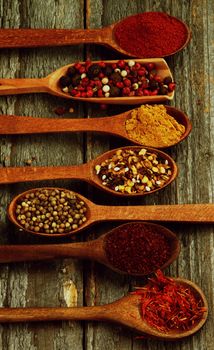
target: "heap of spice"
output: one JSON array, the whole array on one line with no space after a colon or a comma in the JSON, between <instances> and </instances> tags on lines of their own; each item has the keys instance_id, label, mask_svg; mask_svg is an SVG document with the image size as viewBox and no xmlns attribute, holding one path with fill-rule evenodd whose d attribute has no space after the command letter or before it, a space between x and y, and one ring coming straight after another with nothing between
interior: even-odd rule
<instances>
[{"instance_id":1,"label":"heap of spice","mask_svg":"<svg viewBox=\"0 0 214 350\"><path fill-rule=\"evenodd\" d=\"M144 145L156 147L162 147L169 146L178 142L181 138L185 131L185 127L177 122L173 117L168 114L166 109L164 105L142 105L141 107L136 109L131 112L131 117L127 120L125 124L125 128L129 137L134 140Z\"/></svg>"},{"instance_id":2,"label":"heap of spice","mask_svg":"<svg viewBox=\"0 0 214 350\"><path fill-rule=\"evenodd\" d=\"M144 148L126 148L117 150L112 156L101 163L95 166L95 171L102 182L102 185L106 186L114 191L126 194L149 192L162 187L171 179L172 173L172 169L167 159L164 159L157 154L155 150L151 151Z\"/></svg>"},{"instance_id":3,"label":"heap of spice","mask_svg":"<svg viewBox=\"0 0 214 350\"><path fill-rule=\"evenodd\" d=\"M98 98L109 97L123 97L144 96L167 95L175 89L175 84L170 76L162 78L159 73L155 63L142 64L133 60L120 60L115 63L100 62L94 63L87 61L84 64L79 62L69 67L65 75L59 79L59 85L63 92L68 93L73 97L88 98L94 97Z\"/></svg>"},{"instance_id":4,"label":"heap of spice","mask_svg":"<svg viewBox=\"0 0 214 350\"><path fill-rule=\"evenodd\" d=\"M86 204L71 191L64 189L42 189L33 190L25 194L18 199L16 204L15 211L16 218L19 223L24 229L33 231L38 233L55 234L60 234L69 232L76 229L84 223L87 219L87 209Z\"/></svg>"},{"instance_id":5,"label":"heap of spice","mask_svg":"<svg viewBox=\"0 0 214 350\"><path fill-rule=\"evenodd\" d=\"M146 287L137 289L133 294L138 294L141 298L141 307L140 305L143 320L147 322L148 324L162 332L179 331L185 331L189 330L199 322L203 318L203 314L208 310L203 306L202 301L188 285L177 282L174 279L164 276L162 272L158 270L155 278L151 278L149 283Z\"/></svg>"},{"instance_id":6,"label":"heap of spice","mask_svg":"<svg viewBox=\"0 0 214 350\"><path fill-rule=\"evenodd\" d=\"M171 252L169 239L164 234L165 229L161 230L161 226L152 225L148 225L141 223L131 223L120 226L106 236L105 243L105 250L108 261L116 268L124 272L139 275L144 275L152 273L165 264L171 256Z\"/></svg>"},{"instance_id":7,"label":"heap of spice","mask_svg":"<svg viewBox=\"0 0 214 350\"><path fill-rule=\"evenodd\" d=\"M134 56L147 58L160 57L170 55L180 49L186 42L188 35L187 27L180 20L165 13L157 12L145 12L140 14L129 16L116 25L114 32L115 39L120 47Z\"/></svg>"}]
</instances>

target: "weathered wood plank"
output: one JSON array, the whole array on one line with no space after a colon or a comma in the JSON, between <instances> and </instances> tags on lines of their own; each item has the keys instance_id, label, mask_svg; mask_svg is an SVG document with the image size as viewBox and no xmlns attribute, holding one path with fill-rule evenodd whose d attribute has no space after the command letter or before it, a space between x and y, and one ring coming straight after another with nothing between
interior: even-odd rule
<instances>
[{"instance_id":1,"label":"weathered wood plank","mask_svg":"<svg viewBox=\"0 0 214 350\"><path fill-rule=\"evenodd\" d=\"M67 306L82 304L82 264L73 260L60 261L37 264L14 264L8 267L1 266L1 305L16 306L54 306L58 305ZM1 137L1 166L24 166L27 159L32 161L32 165L53 165L82 163L83 159L83 135L65 135L45 136L36 135L31 137ZM42 1L26 1L5 2L1 1L1 21L2 27L23 27L66 28L83 27L84 21L84 12L83 1L56 2L52 0ZM6 325L1 327L1 336L2 349L67 349L71 347L82 349L83 330L79 323L60 322L56 324L52 323L31 325ZM41 77L45 76L59 67L82 58L82 47L21 50L2 50L0 58L1 62L1 76L8 77ZM47 117L55 117L54 110L57 106L63 105L70 106L70 102L66 104L63 100L45 95L27 95L14 97L1 97L1 113ZM1 187L2 221L2 241L7 242L20 240L12 228L5 223L5 209L11 197L27 188L35 187L43 183L25 185ZM82 110L75 104L75 117L82 116ZM60 181L57 185L71 187L75 186L67 182ZM11 232L8 236L10 227Z\"/></svg>"}]
</instances>

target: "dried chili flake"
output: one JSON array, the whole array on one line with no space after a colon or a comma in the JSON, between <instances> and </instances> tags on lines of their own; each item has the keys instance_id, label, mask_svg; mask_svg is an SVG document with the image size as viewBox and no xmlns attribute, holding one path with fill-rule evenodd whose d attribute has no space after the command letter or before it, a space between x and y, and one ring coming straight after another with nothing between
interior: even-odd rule
<instances>
[{"instance_id":1,"label":"dried chili flake","mask_svg":"<svg viewBox=\"0 0 214 350\"><path fill-rule=\"evenodd\" d=\"M146 322L160 331L165 332L176 330L180 330L182 331L190 329L201 320L206 309L202 304L202 300L197 297L193 290L189 286L176 282L174 279L164 276L162 272L158 270L155 278L151 278L149 284L144 288L139 288L133 293L141 296L141 311L142 317Z\"/></svg>"}]
</instances>

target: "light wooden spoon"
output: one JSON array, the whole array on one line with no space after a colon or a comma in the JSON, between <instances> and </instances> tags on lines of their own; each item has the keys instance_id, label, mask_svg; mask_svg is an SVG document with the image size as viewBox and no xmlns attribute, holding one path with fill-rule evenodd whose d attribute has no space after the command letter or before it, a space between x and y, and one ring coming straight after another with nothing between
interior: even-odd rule
<instances>
[{"instance_id":1,"label":"light wooden spoon","mask_svg":"<svg viewBox=\"0 0 214 350\"><path fill-rule=\"evenodd\" d=\"M180 243L176 235L171 231L163 226L152 223L144 222L135 222L131 223L127 223L119 226L99 237L98 239L82 243L38 245L0 245L0 263L27 261L36 261L53 259L54 260L58 258L68 258L73 257L81 259L89 259L97 261L105 265L109 268L119 273L137 276L147 275L157 270L157 268L164 269L172 263L178 256L180 252ZM158 267L152 265L149 272L136 273L135 271L127 271L119 269L115 266L113 262L109 261L108 254L106 250L106 241L109 236L116 238L118 230L133 228L137 224L137 229L143 231L147 229L158 234L160 238L164 237L169 245L170 257L163 265ZM114 246L117 245L118 255L119 257L121 253L121 248L116 239ZM134 231L131 237L132 242L135 239L137 244L138 237L135 238L135 232ZM126 245L129 245L128 241Z\"/></svg>"},{"instance_id":2,"label":"light wooden spoon","mask_svg":"<svg viewBox=\"0 0 214 350\"><path fill-rule=\"evenodd\" d=\"M134 331L136 331L148 336L157 338L161 340L179 340L188 336L192 335L196 332L203 326L207 319L208 311L204 311L204 312L199 322L195 323L191 329L183 331L179 330L170 331L165 333L160 331L155 328L150 326L142 317L140 309L141 303L140 296L135 294L130 294L112 303L99 306L79 307L72 308L58 307L59 308L52 307L42 308L44 307L34 308L0 308L0 322L5 323L45 321L74 320L84 320L107 321L113 322L130 328ZM194 282L180 278L176 278L175 281L192 289L198 300L200 300L202 307L204 307L208 310L208 305L205 297L201 289Z\"/></svg>"},{"instance_id":3,"label":"light wooden spoon","mask_svg":"<svg viewBox=\"0 0 214 350\"><path fill-rule=\"evenodd\" d=\"M61 76L65 75L69 67L75 64L70 64L60 68L44 78L30 79L0 79L0 95L12 95L16 94L37 93L47 93L61 97L80 101L109 104L131 104L151 103L172 100L174 96L174 91L169 93L168 95L142 96L127 97L111 97L107 98L95 97L88 98L78 97L74 97L69 94L62 91L59 85L59 80ZM155 63L157 71L157 74L163 78L169 76L172 78L171 72L165 60L161 58L152 59L139 59L134 61L139 62L144 64L149 63ZM114 63L118 62L116 59L112 61L103 61L109 63ZM92 62L96 64L96 61Z\"/></svg>"},{"instance_id":4,"label":"light wooden spoon","mask_svg":"<svg viewBox=\"0 0 214 350\"><path fill-rule=\"evenodd\" d=\"M104 28L94 29L75 29L71 30L67 29L0 29L0 48L34 47L57 46L62 46L80 44L86 44L90 43L103 45L113 49L120 53L124 54L127 56L133 57L133 53L126 51L119 46L115 38L114 31L116 25L121 24L125 18L124 19ZM177 50L175 52L171 52L170 55L172 55L183 49L188 43L191 37L191 32L187 25L183 22L177 18L176 21L180 22L185 29L186 33L186 40L184 44ZM174 17L170 16L171 18L176 18Z\"/></svg>"},{"instance_id":5,"label":"light wooden spoon","mask_svg":"<svg viewBox=\"0 0 214 350\"><path fill-rule=\"evenodd\" d=\"M147 150L156 153L162 160L167 160L172 172L171 176L168 181L162 186L154 189L149 192L130 193L123 193L112 189L102 184L103 181L97 176L95 169L96 165L100 165L103 161L110 158L114 155L117 150L123 150L127 149L132 150L138 150L142 149L138 146L127 146L121 148L108 151L99 156L95 159L90 161L87 163L75 166L68 166L46 167L12 167L0 168L0 184L16 183L21 182L29 182L43 180L71 179L76 179L83 180L109 193L121 196L123 197L128 196L134 197L135 196L140 196L156 192L170 184L176 177L178 173L178 170L176 164L172 158L167 154L157 149L146 147Z\"/></svg>"},{"instance_id":6,"label":"light wooden spoon","mask_svg":"<svg viewBox=\"0 0 214 350\"><path fill-rule=\"evenodd\" d=\"M87 211L85 215L87 219L85 223L84 223L76 229L66 233L50 234L28 230L24 229L17 220L15 212L17 201L27 194L29 193L36 192L39 188L35 188L24 192L14 197L8 207L8 217L17 227L32 234L37 235L55 238L58 237L62 237L77 233L88 227L96 222L111 221L125 221L129 220L133 221L140 220L147 221L180 222L209 223L214 223L214 204L188 204L166 205L126 206L115 206L97 205L81 195L72 191L80 200L84 201ZM58 188L49 188L53 190L57 189L62 190Z\"/></svg>"},{"instance_id":7,"label":"light wooden spoon","mask_svg":"<svg viewBox=\"0 0 214 350\"><path fill-rule=\"evenodd\" d=\"M70 132L79 131L93 131L101 133L106 133L117 136L120 136L138 145L142 145L142 144L128 136L125 126L126 121L131 117L131 110L121 114L109 117L82 119L74 119L56 118L52 119L48 118L39 118L20 116L0 115L0 134L23 134L46 133ZM165 106L168 114L172 116L176 121L185 127L185 131L178 141L160 146L160 142L153 140L143 145L161 148L169 147L177 144L186 138L189 134L192 128L191 122L183 112L173 107ZM158 142L155 145L154 142Z\"/></svg>"}]
</instances>

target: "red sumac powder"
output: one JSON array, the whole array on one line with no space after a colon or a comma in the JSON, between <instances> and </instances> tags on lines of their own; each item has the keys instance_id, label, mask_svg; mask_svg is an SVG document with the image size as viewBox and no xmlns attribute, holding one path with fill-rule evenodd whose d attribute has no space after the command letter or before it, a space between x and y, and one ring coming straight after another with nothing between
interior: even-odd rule
<instances>
[{"instance_id":1,"label":"red sumac powder","mask_svg":"<svg viewBox=\"0 0 214 350\"><path fill-rule=\"evenodd\" d=\"M145 275L157 270L159 268L164 265L171 255L169 239L161 232L161 226L152 225L148 225L140 223L129 223L119 227L107 235L105 241L105 251L109 262L116 268L127 273L138 274Z\"/></svg>"},{"instance_id":2,"label":"red sumac powder","mask_svg":"<svg viewBox=\"0 0 214 350\"><path fill-rule=\"evenodd\" d=\"M161 12L146 12L132 16L129 16L117 24L114 30L115 39L121 48L137 57L161 57L169 55L181 48L185 44L187 37L187 30L184 24L176 18Z\"/></svg>"}]
</instances>

